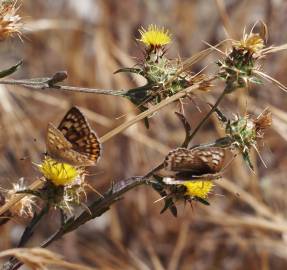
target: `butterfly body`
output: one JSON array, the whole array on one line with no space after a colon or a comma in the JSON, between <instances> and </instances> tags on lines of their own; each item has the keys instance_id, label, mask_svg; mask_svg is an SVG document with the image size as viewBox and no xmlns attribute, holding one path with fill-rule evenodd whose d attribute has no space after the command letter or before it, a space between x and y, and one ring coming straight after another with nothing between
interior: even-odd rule
<instances>
[{"instance_id":1,"label":"butterfly body","mask_svg":"<svg viewBox=\"0 0 287 270\"><path fill-rule=\"evenodd\" d=\"M96 164L101 154L101 146L98 138L96 134L90 127L86 119L80 110L76 107L72 107L67 113L61 122L57 129L51 122L48 126L46 138L47 154L57 161L67 163L74 166L92 166Z\"/></svg>"},{"instance_id":2,"label":"butterfly body","mask_svg":"<svg viewBox=\"0 0 287 270\"><path fill-rule=\"evenodd\" d=\"M222 168L224 163L225 153L224 149L217 147L199 147L191 149L178 148L169 152L165 159L163 163L163 168L156 174L163 177L163 181L167 184L177 184L185 180L187 181L192 179L209 178L216 178L218 174Z\"/></svg>"}]
</instances>

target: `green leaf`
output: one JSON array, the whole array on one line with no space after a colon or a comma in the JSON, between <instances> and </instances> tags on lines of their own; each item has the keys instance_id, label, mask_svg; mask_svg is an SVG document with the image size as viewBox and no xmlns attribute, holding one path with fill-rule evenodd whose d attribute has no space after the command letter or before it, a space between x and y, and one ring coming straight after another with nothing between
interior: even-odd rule
<instances>
[{"instance_id":1,"label":"green leaf","mask_svg":"<svg viewBox=\"0 0 287 270\"><path fill-rule=\"evenodd\" d=\"M208 205L209 207L210 203L209 202L200 197L196 196L194 196L193 200L194 198L194 200L199 202L205 205Z\"/></svg>"},{"instance_id":2,"label":"green leaf","mask_svg":"<svg viewBox=\"0 0 287 270\"><path fill-rule=\"evenodd\" d=\"M250 159L249 154L248 152L243 152L242 155L244 160L250 169L254 172L254 167Z\"/></svg>"},{"instance_id":3,"label":"green leaf","mask_svg":"<svg viewBox=\"0 0 287 270\"><path fill-rule=\"evenodd\" d=\"M149 129L149 125L150 127L149 122L149 121L148 117L145 117L144 119L144 123L146 128Z\"/></svg>"},{"instance_id":4,"label":"green leaf","mask_svg":"<svg viewBox=\"0 0 287 270\"><path fill-rule=\"evenodd\" d=\"M153 185L152 183L152 187L163 199L164 197L164 202L165 204L163 208L160 212L160 214L164 213L167 209L169 209L173 216L176 217L177 217L177 209L174 203L172 198L168 196L162 185L158 183L154 183Z\"/></svg>"},{"instance_id":5,"label":"green leaf","mask_svg":"<svg viewBox=\"0 0 287 270\"><path fill-rule=\"evenodd\" d=\"M168 199L164 199L165 203L164 207L163 208L160 212L160 214L164 213L167 209L169 209L173 216L176 217L177 217L177 209L172 199L173 198L166 198Z\"/></svg>"},{"instance_id":6,"label":"green leaf","mask_svg":"<svg viewBox=\"0 0 287 270\"><path fill-rule=\"evenodd\" d=\"M18 67L22 65L23 61L22 60L15 65L7 69L0 71L0 78L3 78L14 73L16 70L17 72Z\"/></svg>"},{"instance_id":7,"label":"green leaf","mask_svg":"<svg viewBox=\"0 0 287 270\"><path fill-rule=\"evenodd\" d=\"M143 70L139 68L122 68L117 70L112 74L115 74L125 72L138 74L143 76Z\"/></svg>"},{"instance_id":8,"label":"green leaf","mask_svg":"<svg viewBox=\"0 0 287 270\"><path fill-rule=\"evenodd\" d=\"M229 136L225 136L225 137L220 138L216 140L214 144L211 146L213 146L224 148L229 147L233 144L231 143L234 143L234 139Z\"/></svg>"}]
</instances>

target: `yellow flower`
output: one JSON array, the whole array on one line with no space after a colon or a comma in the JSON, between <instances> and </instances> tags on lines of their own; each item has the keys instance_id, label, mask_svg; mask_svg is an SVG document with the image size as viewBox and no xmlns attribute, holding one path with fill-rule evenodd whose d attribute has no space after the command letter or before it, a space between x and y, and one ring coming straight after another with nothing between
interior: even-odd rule
<instances>
[{"instance_id":1,"label":"yellow flower","mask_svg":"<svg viewBox=\"0 0 287 270\"><path fill-rule=\"evenodd\" d=\"M183 184L186 188L187 189L185 195L191 196L195 196L200 198L205 199L207 198L209 193L212 189L214 185L212 181L192 181L188 182L189 181L183 183Z\"/></svg>"},{"instance_id":2,"label":"yellow flower","mask_svg":"<svg viewBox=\"0 0 287 270\"><path fill-rule=\"evenodd\" d=\"M253 33L248 34L244 33L243 38L239 41L234 41L233 44L236 48L250 51L254 53L256 53L262 50L265 46L264 41L260 35L256 33L257 34Z\"/></svg>"},{"instance_id":3,"label":"yellow flower","mask_svg":"<svg viewBox=\"0 0 287 270\"><path fill-rule=\"evenodd\" d=\"M57 186L61 185L63 186L71 184L76 181L79 177L81 171L80 171L74 167L66 163L60 163L48 157L47 156L40 166L39 167L45 178L51 181Z\"/></svg>"},{"instance_id":4,"label":"yellow flower","mask_svg":"<svg viewBox=\"0 0 287 270\"><path fill-rule=\"evenodd\" d=\"M168 30L166 30L162 27L163 28L160 28L155 25L149 25L147 30L146 30L143 28L140 30L139 31L141 35L141 37L140 41L144 43L147 47L151 46L152 47L158 47L166 45L170 43L171 41L171 35L170 35Z\"/></svg>"}]
</instances>

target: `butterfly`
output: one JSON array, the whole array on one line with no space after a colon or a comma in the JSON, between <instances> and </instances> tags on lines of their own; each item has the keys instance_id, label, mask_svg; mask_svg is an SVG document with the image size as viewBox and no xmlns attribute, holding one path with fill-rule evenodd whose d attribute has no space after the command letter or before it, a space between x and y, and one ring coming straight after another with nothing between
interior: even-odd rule
<instances>
[{"instance_id":1,"label":"butterfly","mask_svg":"<svg viewBox=\"0 0 287 270\"><path fill-rule=\"evenodd\" d=\"M179 184L185 181L198 178L198 179L206 177L210 179L211 178L216 178L216 174L220 172L223 166L225 158L225 149L218 147L203 147L200 146L192 149L178 148L169 152L164 161L161 169L157 173L157 175L162 177L164 183L169 184Z\"/></svg>"},{"instance_id":2,"label":"butterfly","mask_svg":"<svg viewBox=\"0 0 287 270\"><path fill-rule=\"evenodd\" d=\"M78 108L74 106L67 112L57 129L52 123L49 123L47 128L46 139L47 155L60 162L68 163L73 166L92 166L96 164L99 159L101 155L101 145L97 136L95 132L91 128L87 120L83 114Z\"/></svg>"}]
</instances>

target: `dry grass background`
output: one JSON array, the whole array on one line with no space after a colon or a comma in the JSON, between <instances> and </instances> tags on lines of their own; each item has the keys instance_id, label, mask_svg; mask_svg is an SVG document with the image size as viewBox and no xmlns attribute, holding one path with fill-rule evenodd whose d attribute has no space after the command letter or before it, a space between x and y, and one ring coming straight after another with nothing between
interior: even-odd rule
<instances>
[{"instance_id":1,"label":"dry grass background","mask_svg":"<svg viewBox=\"0 0 287 270\"><path fill-rule=\"evenodd\" d=\"M286 178L287 156L287 118L286 109L287 95L274 86L266 84L235 92L220 108L229 113L248 112L255 113L267 106L272 107L274 126L267 134L259 150L268 165L266 169L254 154L257 175L252 174L239 157L235 160L223 179L219 181L209 207L195 203L192 208L181 206L178 219L167 213L160 215L161 203L153 204L159 195L145 186L131 191L107 213L53 244L50 248L64 256L69 261L103 269L250 269L287 269L287 189ZM287 42L286 20L287 2L283 0L223 1L202 0L198 1L176 0L171 1L135 0L116 1L108 0L71 0L45 1L27 0L22 2L21 13L27 23L23 42L16 40L1 43L1 69L24 57L25 65L14 77L23 78L51 75L59 70L68 70L68 85L114 89L124 89L133 87L142 83L138 77L133 78L124 74L112 75L120 67L132 66L141 51L135 41L138 27L152 23L168 27L173 35L173 42L168 54L173 58L179 55L184 59L205 48L203 40L214 44L226 38L223 25L234 38L240 38L245 25L250 27L256 20L262 19L267 23L269 30L269 44L282 44ZM81 106L100 136L138 112L133 105L123 98L88 94L59 93L55 90L34 91L14 86L0 85L0 185L8 188L21 176L31 182L37 174L30 161L39 162L45 148L43 139L48 121L58 123L70 106L75 105ZM170 105L152 117L150 131L141 123L132 126L125 133L115 137L104 145L104 155L89 182L102 192L114 181L134 175L142 175L160 162L168 151L181 143L184 132L174 113L177 105ZM13 220L0 228L0 251L15 246L25 225L25 221ZM287 54L282 52L273 55L265 61L265 71L286 85ZM192 103L186 104L185 109L194 127L209 109L201 99L213 100L220 92L220 85L209 94L199 96L196 101L202 112L198 111ZM214 116L195 138L194 143L204 143L218 138L222 131ZM57 213L50 213L49 219L42 223L29 246L35 246L60 224L55 223ZM199 71L219 56L215 54L194 66L194 72ZM90 198L96 194L90 193Z\"/></svg>"}]
</instances>

